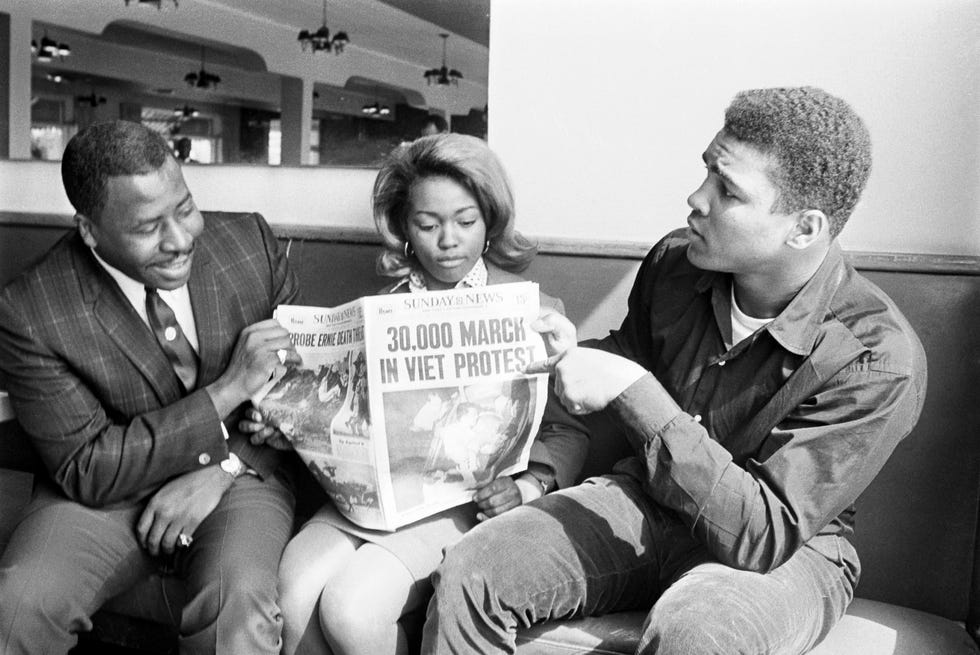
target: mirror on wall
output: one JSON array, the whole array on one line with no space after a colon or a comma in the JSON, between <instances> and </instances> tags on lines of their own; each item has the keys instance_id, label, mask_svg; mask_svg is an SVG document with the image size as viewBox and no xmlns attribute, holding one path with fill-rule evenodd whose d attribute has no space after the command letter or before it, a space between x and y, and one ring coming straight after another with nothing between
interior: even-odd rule
<instances>
[{"instance_id":1,"label":"mirror on wall","mask_svg":"<svg viewBox=\"0 0 980 655\"><path fill-rule=\"evenodd\" d=\"M305 125L308 150L301 155L303 164L331 166L374 166L393 146L419 136L431 113L450 120L453 131L486 137L485 90L482 106L433 106L432 95L414 79L404 85L363 75L347 75L342 85L317 81L304 87L298 78L270 71L264 58L251 48L124 19L108 23L100 34L74 29L52 21L32 21L32 40L37 45L44 43L66 44L71 50L67 57L33 52L31 63L30 132L30 157L58 161L69 138L92 122L121 118L140 121L163 134L181 160L194 164L246 164L277 165L283 162L284 120L289 120L290 89L311 88L310 113ZM489 0L466 0L473 5L486 4L486 26L489 30ZM331 65L332 59L310 59L310 66ZM486 69L478 73L485 81ZM287 46L299 50L297 42Z\"/></svg>"}]
</instances>

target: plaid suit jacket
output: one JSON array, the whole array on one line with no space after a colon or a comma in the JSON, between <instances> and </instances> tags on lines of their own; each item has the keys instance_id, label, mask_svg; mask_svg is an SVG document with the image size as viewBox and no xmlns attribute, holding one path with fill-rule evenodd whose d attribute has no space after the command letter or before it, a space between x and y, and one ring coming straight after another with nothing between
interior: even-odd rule
<instances>
[{"instance_id":1,"label":"plaid suit jacket","mask_svg":"<svg viewBox=\"0 0 980 655\"><path fill-rule=\"evenodd\" d=\"M65 236L39 262L12 281L0 294L0 374L18 417L51 477L70 499L93 506L142 500L173 477L225 459L230 449L263 476L271 475L283 455L267 447L255 448L237 429L237 411L226 422L231 438L224 440L216 411L204 387L223 374L238 336L244 327L270 317L276 304L296 302L298 284L268 225L259 214L204 213L205 229L196 242L191 276L188 285L198 334L200 363L197 389L184 396L176 374L148 328L75 231Z\"/></svg>"}]
</instances>

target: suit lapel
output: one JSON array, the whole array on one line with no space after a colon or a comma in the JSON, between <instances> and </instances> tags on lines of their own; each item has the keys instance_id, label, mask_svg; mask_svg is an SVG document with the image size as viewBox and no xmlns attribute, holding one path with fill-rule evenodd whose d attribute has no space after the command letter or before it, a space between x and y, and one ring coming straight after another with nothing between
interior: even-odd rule
<instances>
[{"instance_id":1,"label":"suit lapel","mask_svg":"<svg viewBox=\"0 0 980 655\"><path fill-rule=\"evenodd\" d=\"M200 366L198 377L198 385L204 385L217 378L223 370L224 362L222 357L225 353L222 347L225 304L217 268L214 264L214 254L211 249L211 242L202 235L199 239L195 251L192 274L188 284L190 297L198 338ZM225 292L231 287L226 285Z\"/></svg>"},{"instance_id":2,"label":"suit lapel","mask_svg":"<svg viewBox=\"0 0 980 655\"><path fill-rule=\"evenodd\" d=\"M93 314L107 335L134 366L138 369L161 402L165 403L181 396L182 392L176 374L148 328L108 274L98 264L79 238L75 243L74 255L84 302L91 306Z\"/></svg>"}]
</instances>

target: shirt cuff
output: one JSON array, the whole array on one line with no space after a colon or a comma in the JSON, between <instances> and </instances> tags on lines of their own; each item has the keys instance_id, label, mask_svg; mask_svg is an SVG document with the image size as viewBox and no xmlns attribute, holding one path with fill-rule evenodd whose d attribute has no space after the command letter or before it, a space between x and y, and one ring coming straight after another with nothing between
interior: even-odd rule
<instances>
[{"instance_id":1,"label":"shirt cuff","mask_svg":"<svg viewBox=\"0 0 980 655\"><path fill-rule=\"evenodd\" d=\"M627 429L627 435L634 446L643 447L653 438L658 437L670 423L683 413L680 407L652 374L648 372L628 387L610 403L609 408Z\"/></svg>"}]
</instances>

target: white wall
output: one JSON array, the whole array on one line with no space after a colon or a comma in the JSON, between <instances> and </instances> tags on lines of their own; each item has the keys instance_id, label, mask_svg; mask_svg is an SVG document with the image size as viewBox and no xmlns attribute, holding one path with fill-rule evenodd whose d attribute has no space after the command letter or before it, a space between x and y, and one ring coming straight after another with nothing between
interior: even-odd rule
<instances>
[{"instance_id":1,"label":"white wall","mask_svg":"<svg viewBox=\"0 0 980 655\"><path fill-rule=\"evenodd\" d=\"M530 234L653 242L671 228L683 226L689 210L684 201L704 176L700 154L721 125L724 107L738 90L765 86L817 85L848 100L867 121L873 140L875 163L866 194L840 239L846 248L856 250L980 255L980 13L980 2L973 0L523 0L494 0L491 25L488 137L515 181L520 229Z\"/></svg>"}]
</instances>

